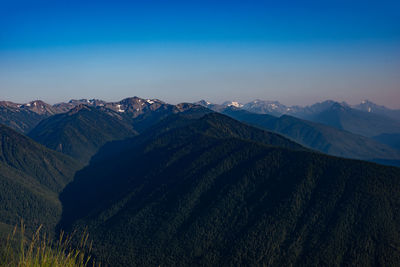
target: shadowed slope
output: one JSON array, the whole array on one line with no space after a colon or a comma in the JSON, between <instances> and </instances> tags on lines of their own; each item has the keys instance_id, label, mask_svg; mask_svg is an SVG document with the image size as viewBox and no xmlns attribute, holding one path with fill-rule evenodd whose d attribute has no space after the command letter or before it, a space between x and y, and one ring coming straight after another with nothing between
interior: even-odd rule
<instances>
[{"instance_id":1,"label":"shadowed slope","mask_svg":"<svg viewBox=\"0 0 400 267\"><path fill-rule=\"evenodd\" d=\"M149 128L137 137L120 141L111 142L104 145L96 155L92 159L94 162L100 160L101 158L110 157L114 154L118 154L122 150L133 147L158 137L168 132L183 132L190 135L199 133L218 138L230 138L235 137L241 139L249 140L269 145L289 148L299 150L306 150L304 147L280 135L256 128L242 123L225 115L208 111L205 115L202 110L200 112L180 113L168 116L156 124Z\"/></svg>"},{"instance_id":2,"label":"shadowed slope","mask_svg":"<svg viewBox=\"0 0 400 267\"><path fill-rule=\"evenodd\" d=\"M66 188L60 197L65 207L61 226L68 229L89 227L89 231L95 242L95 253L103 262L116 266L154 265L173 266L214 266L263 265L274 266L307 265L392 265L400 262L400 219L397 212L400 207L400 169L359 161L342 159L302 150L295 150L262 144L243 139L244 135L228 133L218 114L211 114L191 124L175 127L151 138L143 139L105 157L100 157L77 174L75 181Z\"/></svg>"}]
</instances>

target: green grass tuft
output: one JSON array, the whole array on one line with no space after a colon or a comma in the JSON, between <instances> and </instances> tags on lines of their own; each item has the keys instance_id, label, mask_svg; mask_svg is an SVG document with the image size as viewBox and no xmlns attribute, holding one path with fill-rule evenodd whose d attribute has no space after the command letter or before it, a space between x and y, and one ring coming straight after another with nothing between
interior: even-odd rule
<instances>
[{"instance_id":1,"label":"green grass tuft","mask_svg":"<svg viewBox=\"0 0 400 267\"><path fill-rule=\"evenodd\" d=\"M83 233L78 247L72 247L71 242L73 240L74 234L66 236L62 231L59 238L55 243L47 234L41 234L42 225L39 227L29 240L26 236L25 225L21 222L20 228L15 226L13 230L8 236L6 242L2 246L0 243L0 266L37 267L75 267L96 266L100 266L100 264L95 262L89 255L92 248L92 244L89 240L86 232Z\"/></svg>"}]
</instances>

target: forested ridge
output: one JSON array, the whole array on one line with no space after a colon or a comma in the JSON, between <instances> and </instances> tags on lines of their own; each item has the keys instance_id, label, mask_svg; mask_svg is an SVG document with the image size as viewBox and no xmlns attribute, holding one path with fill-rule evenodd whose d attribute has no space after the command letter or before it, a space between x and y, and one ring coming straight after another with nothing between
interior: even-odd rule
<instances>
[{"instance_id":1,"label":"forested ridge","mask_svg":"<svg viewBox=\"0 0 400 267\"><path fill-rule=\"evenodd\" d=\"M6 126L0 125L0 222L12 225L19 224L22 218L29 229L33 229L37 227L41 224L45 225L46 230L53 231L55 226L59 219L61 214L61 205L57 196L61 192L65 185L72 181L76 171L83 166L66 155L50 150Z\"/></svg>"},{"instance_id":2,"label":"forested ridge","mask_svg":"<svg viewBox=\"0 0 400 267\"><path fill-rule=\"evenodd\" d=\"M223 117L214 115L202 120L214 120L212 130L194 132L190 125L166 131L153 139L137 142L106 157L102 156L77 174L75 181L66 188L61 197L65 209L61 226L70 229L88 227L96 243L95 254L104 262L116 266L156 265L175 266L200 265L227 266L248 265L298 265L302 266L317 265L361 265L365 266L386 265L398 265L400 259L398 230L400 223L397 212L400 204L400 169L360 161L343 159L303 150L296 150L268 145L242 138L225 136L210 133L223 133Z\"/></svg>"}]
</instances>

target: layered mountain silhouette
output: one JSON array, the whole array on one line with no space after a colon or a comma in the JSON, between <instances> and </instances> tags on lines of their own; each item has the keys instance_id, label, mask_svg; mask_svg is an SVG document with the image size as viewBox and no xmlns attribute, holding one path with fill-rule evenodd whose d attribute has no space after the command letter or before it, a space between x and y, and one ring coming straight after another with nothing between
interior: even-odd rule
<instances>
[{"instance_id":1,"label":"layered mountain silhouette","mask_svg":"<svg viewBox=\"0 0 400 267\"><path fill-rule=\"evenodd\" d=\"M238 120L254 126L281 134L305 146L327 154L349 158L361 159L373 161L378 161L381 163L398 166L400 165L400 151L372 139L359 135L353 134L347 131L340 130L334 127L329 126L300 119L286 115L280 117L276 117L266 114L257 114L233 107L217 108L216 110Z\"/></svg>"},{"instance_id":2,"label":"layered mountain silhouette","mask_svg":"<svg viewBox=\"0 0 400 267\"><path fill-rule=\"evenodd\" d=\"M286 106L276 101L270 101L256 100L248 103L235 106L227 102L221 105L217 105L203 100L196 103L217 111L221 111L230 107L240 108L253 113L266 114L278 117L284 115L288 115L314 122L320 123L367 137L371 137L383 134L387 134L400 133L400 110L392 110L382 106L377 105L369 101L364 101L359 105L351 106L344 102L340 103L330 100L304 107L296 106Z\"/></svg>"},{"instance_id":3,"label":"layered mountain silhouette","mask_svg":"<svg viewBox=\"0 0 400 267\"><path fill-rule=\"evenodd\" d=\"M10 225L14 225L19 224L21 219L23 219L28 229L32 230L43 224L46 230L53 230L61 215L61 205L58 199L58 194L63 189L65 185L71 182L75 173L82 165L66 155L50 150L6 126L0 124L0 222Z\"/></svg>"},{"instance_id":4,"label":"layered mountain silhouette","mask_svg":"<svg viewBox=\"0 0 400 267\"><path fill-rule=\"evenodd\" d=\"M400 125L400 110L393 110L373 103L367 100L363 101L358 105L351 106L344 102L340 103L330 100L304 107L298 106L286 106L276 101L266 101L258 99L244 104L234 101L227 101L220 105L214 104L203 100L196 103L216 111L231 107L241 108L254 113L267 114L275 116L290 115L299 118L321 123L369 137L385 134L399 133ZM160 117L165 118L162 115L180 112L177 106L168 104L157 99L145 99L137 97L133 97L124 99L118 102L108 102L96 99L86 100L88 99L70 100L69 102L50 105L39 100L34 101L24 104L19 104L6 101L0 101L0 122L25 134L34 128L41 120L55 114L65 113L79 105L86 105L94 107L104 107L115 111L126 117L137 118L137 130L140 131L148 127L147 123L154 119L153 123L159 121ZM145 117L143 122L140 117Z\"/></svg>"},{"instance_id":5,"label":"layered mountain silhouette","mask_svg":"<svg viewBox=\"0 0 400 267\"><path fill-rule=\"evenodd\" d=\"M328 125L354 133L369 137L371 137L385 133L400 133L400 122L380 114L366 112L353 109L347 106L336 103L328 109L322 112L308 117L310 120Z\"/></svg>"},{"instance_id":6,"label":"layered mountain silhouette","mask_svg":"<svg viewBox=\"0 0 400 267\"><path fill-rule=\"evenodd\" d=\"M381 105L378 105L368 100L363 100L360 104L353 106L353 108L367 112L382 115L389 117L398 121L400 121L400 110L393 110Z\"/></svg>"},{"instance_id":7,"label":"layered mountain silhouette","mask_svg":"<svg viewBox=\"0 0 400 267\"><path fill-rule=\"evenodd\" d=\"M114 266L158 265L167 266L210 265L214 266L263 265L273 266L290 265L308 266L323 265L397 265L400 261L400 239L399 232L400 222L396 216L400 203L400 169L361 161L338 158L310 151L278 135L247 126L220 114L212 113L199 118L189 117L179 114L165 119L138 136L127 140L110 143L97 154L89 165L77 173L74 181L66 187L61 196L64 209L60 227L70 231L87 227L96 245L94 249L95 256L105 263Z\"/></svg>"},{"instance_id":8,"label":"layered mountain silhouette","mask_svg":"<svg viewBox=\"0 0 400 267\"><path fill-rule=\"evenodd\" d=\"M53 115L58 114L65 113L73 109L78 106L83 105L91 107L103 107L114 111L121 114L126 112L126 117L134 118L150 111L154 111L160 108L166 109L166 107L172 108L173 106L156 99L144 99L136 97L124 99L118 102L108 102L96 99L87 100L87 99L74 100L64 103L58 103L54 105L50 105L40 100L32 101L25 104L19 104L8 101L0 101L0 123L4 124L22 133L27 133L33 129L40 121Z\"/></svg>"}]
</instances>

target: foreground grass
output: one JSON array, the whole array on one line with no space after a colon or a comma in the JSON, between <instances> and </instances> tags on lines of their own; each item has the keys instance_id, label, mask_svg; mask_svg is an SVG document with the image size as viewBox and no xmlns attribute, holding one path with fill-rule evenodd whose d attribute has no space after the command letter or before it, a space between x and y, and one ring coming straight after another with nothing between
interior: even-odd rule
<instances>
[{"instance_id":1,"label":"foreground grass","mask_svg":"<svg viewBox=\"0 0 400 267\"><path fill-rule=\"evenodd\" d=\"M100 264L96 264L94 260L89 256L92 246L91 242L88 242L88 234L84 233L81 238L78 247L73 248L71 245L73 235L69 236L65 236L62 232L57 242L53 242L46 234L40 234L41 227L40 226L29 241L25 235L25 227L22 222L20 229L15 228L8 236L5 244L0 244L0 266L37 267L71 267L100 266Z\"/></svg>"}]
</instances>

